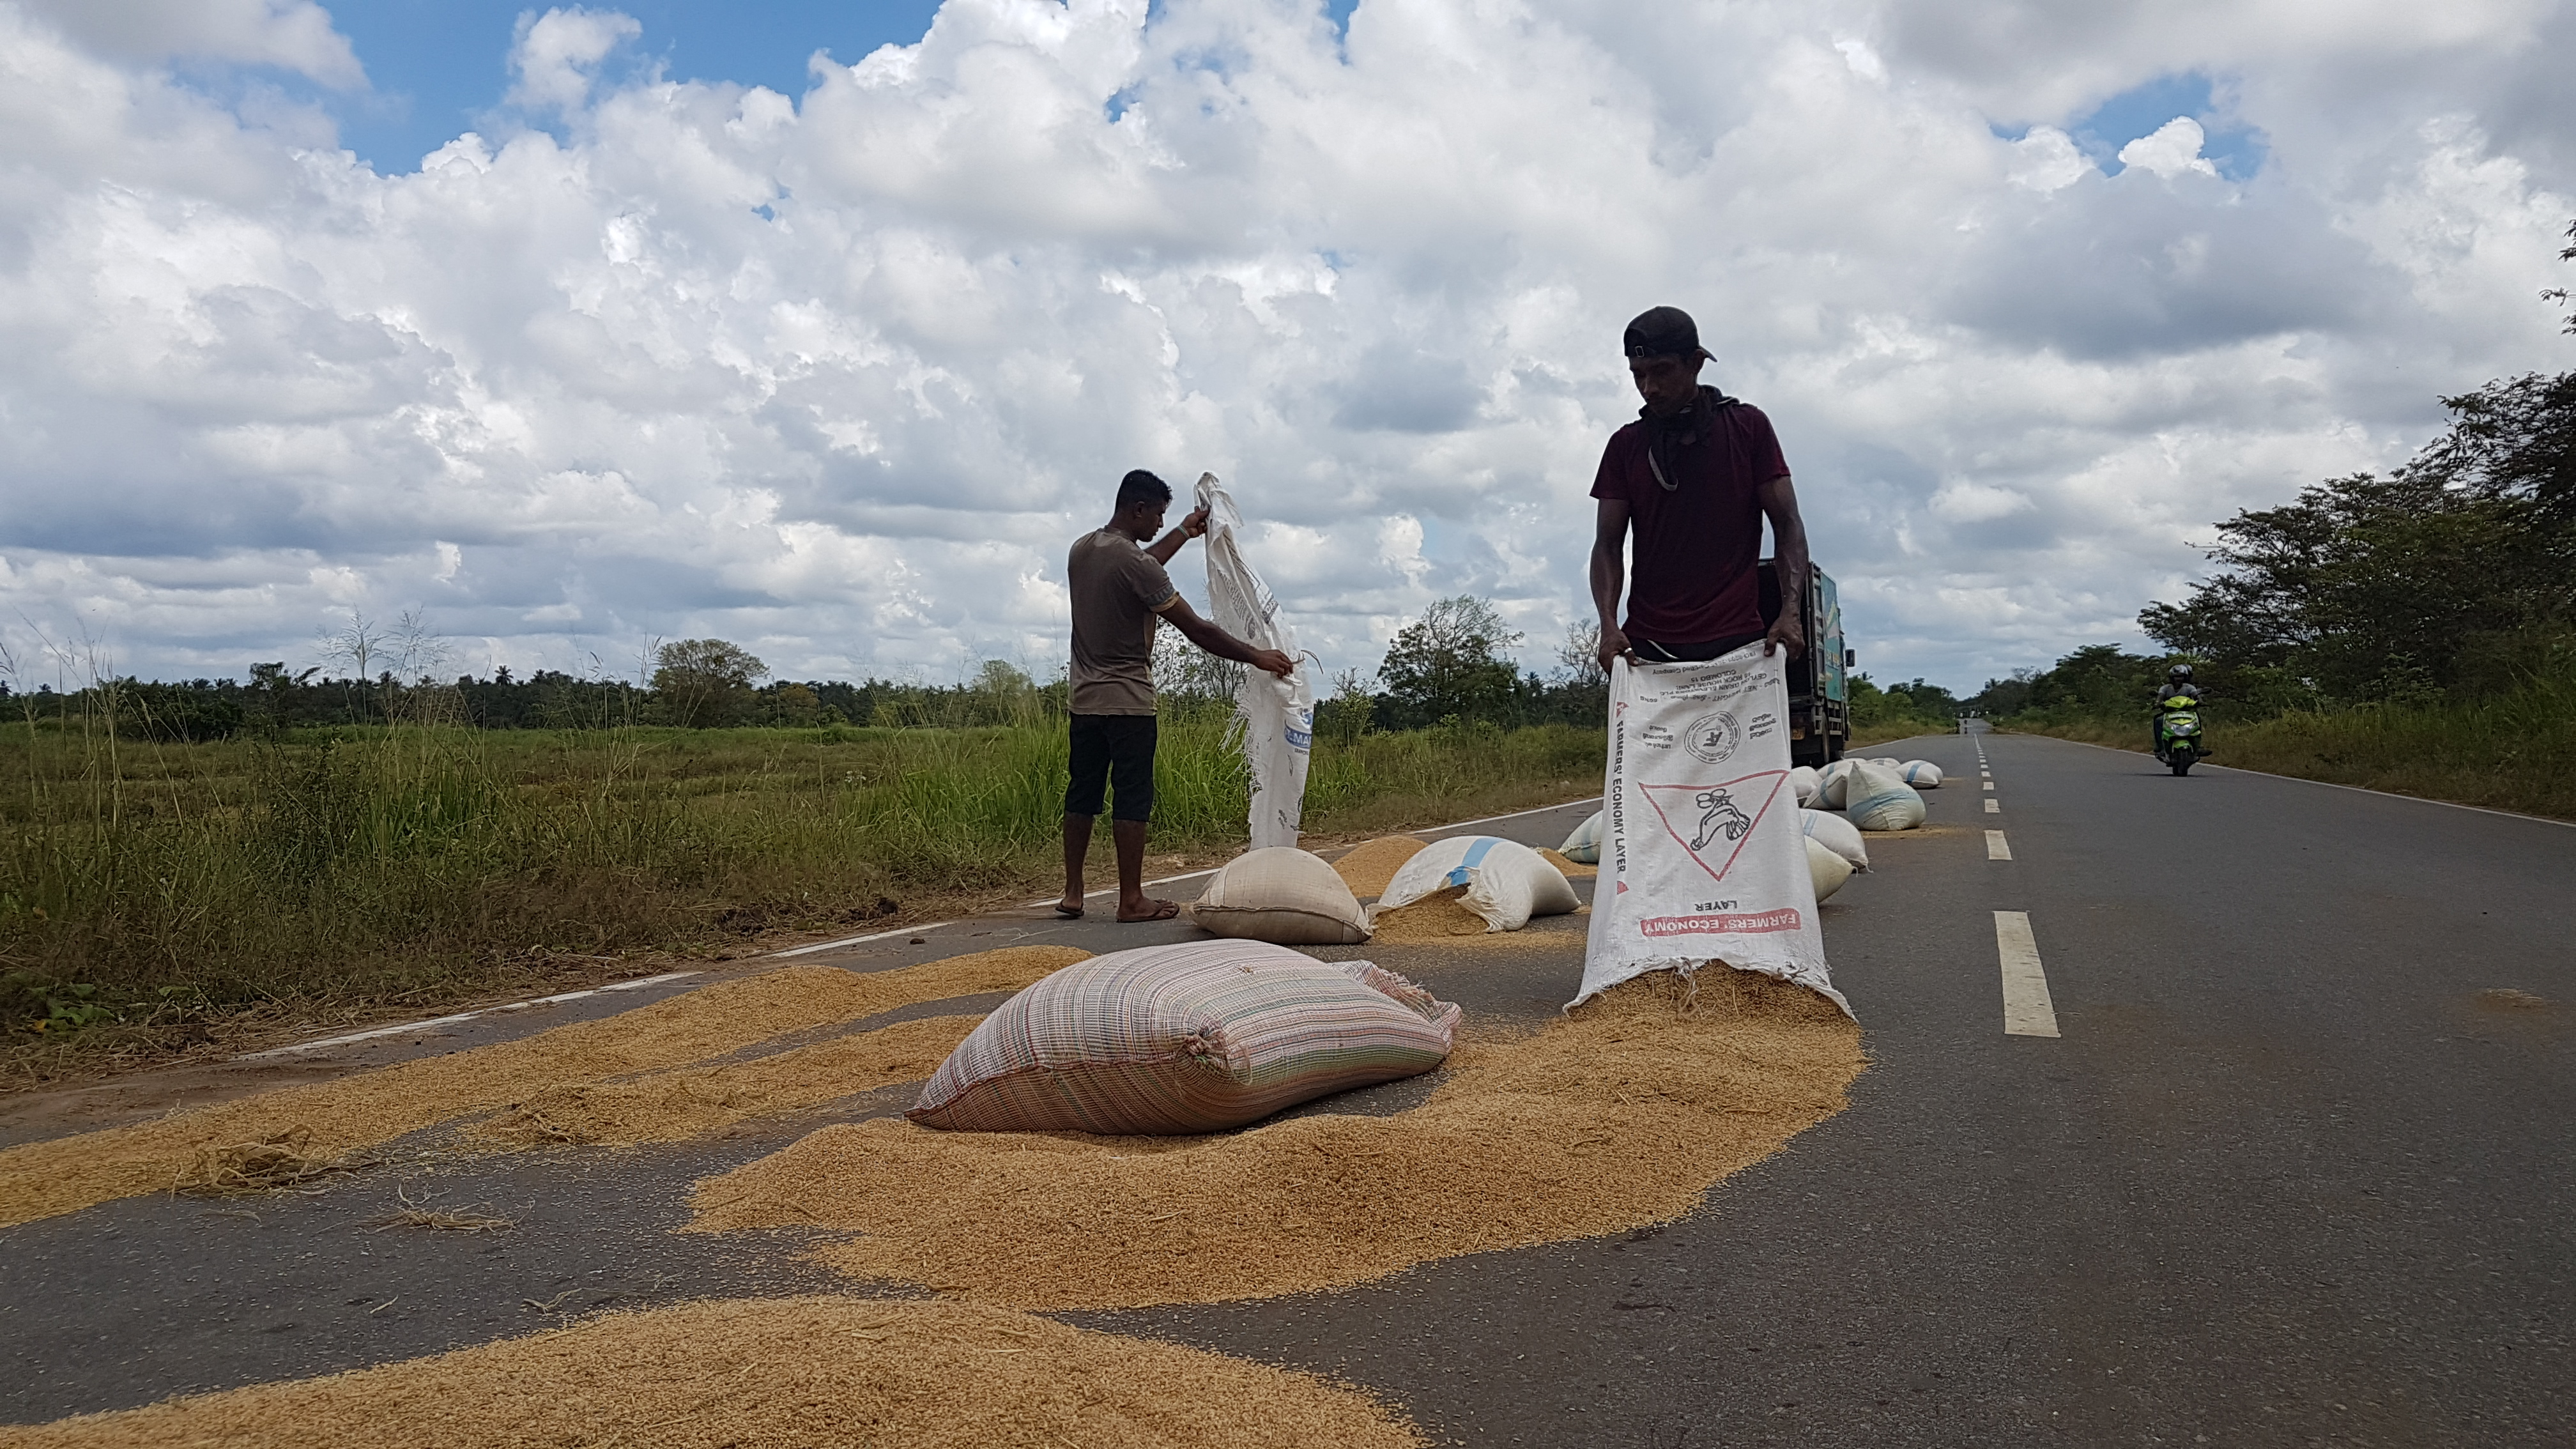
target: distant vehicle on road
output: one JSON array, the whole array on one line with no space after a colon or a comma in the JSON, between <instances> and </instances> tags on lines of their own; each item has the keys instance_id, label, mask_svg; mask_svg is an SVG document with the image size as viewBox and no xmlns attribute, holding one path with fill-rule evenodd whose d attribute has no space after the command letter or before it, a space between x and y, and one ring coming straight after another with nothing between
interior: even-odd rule
<instances>
[{"instance_id":1,"label":"distant vehicle on road","mask_svg":"<svg viewBox=\"0 0 2576 1449\"><path fill-rule=\"evenodd\" d=\"M1802 655L1788 662L1786 673L1791 715L1791 751L1793 763L1819 768L1843 757L1851 732L1847 677L1857 658L1846 648L1835 582L1820 568L1812 567L1804 619L1808 646ZM1764 559L1759 563L1760 605L1766 628L1780 613L1780 593L1775 559Z\"/></svg>"}]
</instances>

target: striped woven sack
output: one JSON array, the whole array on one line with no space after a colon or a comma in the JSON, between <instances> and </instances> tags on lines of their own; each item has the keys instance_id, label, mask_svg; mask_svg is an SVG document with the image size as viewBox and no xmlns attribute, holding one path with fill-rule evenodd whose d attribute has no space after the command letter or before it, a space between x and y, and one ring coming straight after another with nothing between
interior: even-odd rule
<instances>
[{"instance_id":1,"label":"striped woven sack","mask_svg":"<svg viewBox=\"0 0 2576 1449\"><path fill-rule=\"evenodd\" d=\"M909 1118L935 1128L998 1131L1075 1131L1119 1135L1191 1134L1233 1128L1320 1096L1429 1071L1448 1056L1461 1009L1367 962L1325 963L1281 946L1245 940L1219 940L1122 951L1067 966L1020 992L980 1023L931 1078Z\"/></svg>"}]
</instances>

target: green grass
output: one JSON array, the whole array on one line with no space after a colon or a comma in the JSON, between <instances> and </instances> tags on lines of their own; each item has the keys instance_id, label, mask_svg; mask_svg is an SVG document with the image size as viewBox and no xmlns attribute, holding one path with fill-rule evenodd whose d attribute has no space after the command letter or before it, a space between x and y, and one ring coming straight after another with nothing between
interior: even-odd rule
<instances>
[{"instance_id":1,"label":"green grass","mask_svg":"<svg viewBox=\"0 0 2576 1449\"><path fill-rule=\"evenodd\" d=\"M2479 698L2290 713L2255 722L2230 722L2221 703L2205 711L2216 764L2576 821L2576 678L2536 679L2513 691ZM1999 727L2145 751L2147 722L2143 709L2135 718L2112 720L2020 717L1999 722Z\"/></svg>"},{"instance_id":2,"label":"green grass","mask_svg":"<svg viewBox=\"0 0 2576 1449\"><path fill-rule=\"evenodd\" d=\"M1048 892L1057 880L1065 751L1061 724L975 729L484 731L432 726L356 728L192 745L142 745L101 731L15 726L0 734L0 1031L21 1047L77 1037L154 1044L262 1014L299 1020L448 1001L534 983L614 975L634 957L737 953L762 938L904 920ZM1308 794L1307 828L1329 835L1401 829L1573 798L1598 787L1602 733L1555 726L1506 732L1473 726L1318 742ZM1218 712L1166 718L1157 770L1156 853L1219 857L1242 847L1248 783Z\"/></svg>"}]
</instances>

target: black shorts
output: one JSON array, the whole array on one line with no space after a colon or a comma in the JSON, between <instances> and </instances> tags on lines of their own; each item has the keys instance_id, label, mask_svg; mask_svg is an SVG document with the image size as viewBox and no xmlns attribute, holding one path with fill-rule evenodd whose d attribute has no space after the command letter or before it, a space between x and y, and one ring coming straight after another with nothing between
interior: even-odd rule
<instances>
[{"instance_id":1,"label":"black shorts","mask_svg":"<svg viewBox=\"0 0 2576 1449\"><path fill-rule=\"evenodd\" d=\"M1683 644L1669 644L1632 639L1631 647L1639 660L1647 662L1704 662L1713 660L1766 637L1767 631L1707 642Z\"/></svg>"},{"instance_id":2,"label":"black shorts","mask_svg":"<svg viewBox=\"0 0 2576 1449\"><path fill-rule=\"evenodd\" d=\"M1075 715L1070 718L1070 781L1065 799L1064 814L1096 817L1101 813L1105 786L1114 785L1114 820L1144 822L1150 817L1154 793L1154 762L1158 733L1154 715Z\"/></svg>"}]
</instances>

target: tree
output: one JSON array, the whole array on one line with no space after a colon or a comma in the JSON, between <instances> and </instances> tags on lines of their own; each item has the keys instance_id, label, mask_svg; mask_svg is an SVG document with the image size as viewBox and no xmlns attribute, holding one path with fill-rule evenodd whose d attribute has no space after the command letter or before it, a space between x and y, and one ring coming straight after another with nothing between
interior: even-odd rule
<instances>
[{"instance_id":1,"label":"tree","mask_svg":"<svg viewBox=\"0 0 2576 1449\"><path fill-rule=\"evenodd\" d=\"M670 722L687 727L707 727L730 723L746 710L754 684L769 674L767 665L735 644L718 639L698 639L665 643L655 653L652 686Z\"/></svg>"},{"instance_id":2,"label":"tree","mask_svg":"<svg viewBox=\"0 0 2576 1449\"><path fill-rule=\"evenodd\" d=\"M1487 601L1468 595L1434 602L1421 618L1397 633L1378 672L1397 728L1419 727L1451 719L1509 723L1520 686L1519 672L1505 654L1522 641Z\"/></svg>"}]
</instances>

